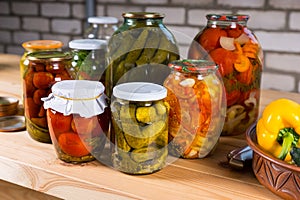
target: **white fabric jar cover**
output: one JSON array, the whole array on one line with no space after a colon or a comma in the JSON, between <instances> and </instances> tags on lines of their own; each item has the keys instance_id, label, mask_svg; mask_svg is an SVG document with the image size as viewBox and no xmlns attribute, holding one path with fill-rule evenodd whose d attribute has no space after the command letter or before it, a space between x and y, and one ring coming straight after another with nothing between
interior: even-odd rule
<instances>
[{"instance_id":1,"label":"white fabric jar cover","mask_svg":"<svg viewBox=\"0 0 300 200\"><path fill-rule=\"evenodd\" d=\"M46 109L50 108L61 113L65 115L78 114L82 117L86 117L87 118L98 115L104 112L105 107L107 107L106 98L105 94L103 94L104 90L104 87L102 83L97 81L81 80L64 80L54 84L52 87L52 93L50 93L48 97L41 98L44 103L44 108Z\"/></svg>"}]
</instances>

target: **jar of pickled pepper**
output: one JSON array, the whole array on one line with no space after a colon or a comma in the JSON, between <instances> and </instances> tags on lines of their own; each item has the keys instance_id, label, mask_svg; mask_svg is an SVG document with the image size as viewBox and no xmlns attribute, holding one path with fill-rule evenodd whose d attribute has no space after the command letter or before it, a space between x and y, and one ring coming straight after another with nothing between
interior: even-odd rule
<instances>
[{"instance_id":1,"label":"jar of pickled pepper","mask_svg":"<svg viewBox=\"0 0 300 200\"><path fill-rule=\"evenodd\" d=\"M42 99L44 102L44 108L47 109L47 117L50 134L52 142L54 145L58 158L66 162L75 163L79 163L91 161L97 159L101 156L106 140L106 134L108 130L108 126L107 105L105 99L103 84L97 81L79 80L65 80L60 82L55 83L52 88L52 92L49 96Z\"/></svg>"},{"instance_id":2,"label":"jar of pickled pepper","mask_svg":"<svg viewBox=\"0 0 300 200\"><path fill-rule=\"evenodd\" d=\"M207 20L207 24L205 28L195 36L188 53L188 57L194 59L210 58L219 66L219 70L222 76L226 90L227 106L227 113L222 135L236 135L243 134L249 126L257 120L259 110L260 88L263 60L263 55L261 46L255 35L247 28L248 15L227 15L209 14L206 16Z\"/></svg>"},{"instance_id":3,"label":"jar of pickled pepper","mask_svg":"<svg viewBox=\"0 0 300 200\"><path fill-rule=\"evenodd\" d=\"M205 60L178 60L170 63L169 66L172 70L170 75L165 80L164 85L167 89L167 96L164 101L169 104L169 128L168 132L169 144L169 153L175 156L185 158L202 158L210 154L218 142L224 123L226 111L225 92L221 76L218 71L218 66L213 62Z\"/></svg>"},{"instance_id":4,"label":"jar of pickled pepper","mask_svg":"<svg viewBox=\"0 0 300 200\"><path fill-rule=\"evenodd\" d=\"M43 107L42 97L46 97L51 92L51 88L53 84L59 81L72 79L70 72L72 68L71 65L71 56L67 53L59 51L39 51L28 54L26 58L28 61L28 65L26 65L23 77L23 88L24 104L26 123L26 127L27 131L32 138L37 141L47 143L51 143L46 116L46 111Z\"/></svg>"},{"instance_id":5,"label":"jar of pickled pepper","mask_svg":"<svg viewBox=\"0 0 300 200\"><path fill-rule=\"evenodd\" d=\"M120 84L114 87L111 106L112 118L112 131L115 136L115 147L113 155L113 167L118 170L130 174L147 174L155 172L161 169L165 166L166 160L168 153L167 144L168 146L168 107L164 102L167 92L163 86L157 84L142 82L132 82Z\"/></svg>"},{"instance_id":6,"label":"jar of pickled pepper","mask_svg":"<svg viewBox=\"0 0 300 200\"><path fill-rule=\"evenodd\" d=\"M61 51L63 44L61 41L53 40L35 40L31 41L28 41L23 43L22 45L25 50L24 53L21 58L20 63L20 69L21 77L23 77L25 68L28 64L28 60L26 60L26 56L30 53L38 51Z\"/></svg>"},{"instance_id":7,"label":"jar of pickled pepper","mask_svg":"<svg viewBox=\"0 0 300 200\"><path fill-rule=\"evenodd\" d=\"M179 59L179 52L176 40L172 33L167 28L163 23L164 14L152 12L128 12L121 15L125 18L123 24L115 31L108 44L108 69L106 75L106 93L109 98L112 94L112 88L119 83L132 82L140 81L141 82L150 82L162 85L164 80L168 75L170 71L167 65L170 61Z\"/></svg>"}]
</instances>

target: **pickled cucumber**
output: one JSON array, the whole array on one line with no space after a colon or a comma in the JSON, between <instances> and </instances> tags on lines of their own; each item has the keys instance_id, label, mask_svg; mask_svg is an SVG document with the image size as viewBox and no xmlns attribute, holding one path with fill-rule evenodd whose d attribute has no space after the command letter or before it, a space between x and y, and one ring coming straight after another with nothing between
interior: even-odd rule
<instances>
[{"instance_id":1,"label":"pickled cucumber","mask_svg":"<svg viewBox=\"0 0 300 200\"><path fill-rule=\"evenodd\" d=\"M148 107L138 107L136 111L136 118L139 122L148 123L155 121L155 119L157 119L156 109L152 106Z\"/></svg>"}]
</instances>

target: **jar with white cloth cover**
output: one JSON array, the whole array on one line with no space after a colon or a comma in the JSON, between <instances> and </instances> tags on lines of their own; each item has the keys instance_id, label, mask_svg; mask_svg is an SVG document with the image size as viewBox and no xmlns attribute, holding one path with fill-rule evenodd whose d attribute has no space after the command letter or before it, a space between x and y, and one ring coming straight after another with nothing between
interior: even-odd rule
<instances>
[{"instance_id":1,"label":"jar with white cloth cover","mask_svg":"<svg viewBox=\"0 0 300 200\"><path fill-rule=\"evenodd\" d=\"M93 160L102 153L104 147L109 124L108 108L105 98L103 84L97 81L81 80L66 80L53 85L52 90L48 97L42 98L44 102L44 108L47 109L47 117L51 139L56 151L58 158L66 162L75 163L79 163L91 161Z\"/></svg>"}]
</instances>

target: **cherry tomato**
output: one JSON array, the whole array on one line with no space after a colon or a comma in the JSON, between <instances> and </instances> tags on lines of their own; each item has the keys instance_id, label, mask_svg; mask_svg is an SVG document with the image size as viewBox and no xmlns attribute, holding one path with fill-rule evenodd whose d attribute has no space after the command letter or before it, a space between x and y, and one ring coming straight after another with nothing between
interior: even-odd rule
<instances>
[{"instance_id":1,"label":"cherry tomato","mask_svg":"<svg viewBox=\"0 0 300 200\"><path fill-rule=\"evenodd\" d=\"M244 31L243 28L244 27L238 24L234 24L237 26L235 27L228 26L226 32L227 30L228 37L238 38Z\"/></svg>"},{"instance_id":2,"label":"cherry tomato","mask_svg":"<svg viewBox=\"0 0 300 200\"><path fill-rule=\"evenodd\" d=\"M47 72L36 72L35 74L34 72L33 78L33 82L34 86L40 89L46 89L50 87L54 80L54 76L51 73Z\"/></svg>"},{"instance_id":3,"label":"cherry tomato","mask_svg":"<svg viewBox=\"0 0 300 200\"><path fill-rule=\"evenodd\" d=\"M77 133L81 135L88 135L92 134L95 130L95 129L99 131L101 130L101 129L97 116L95 116L88 118L82 117L79 115L75 115L74 113L73 119L71 123L72 130Z\"/></svg>"},{"instance_id":4,"label":"cherry tomato","mask_svg":"<svg viewBox=\"0 0 300 200\"><path fill-rule=\"evenodd\" d=\"M65 116L61 113L54 111L53 111L50 109L47 110L48 119L50 126L51 126L56 137L57 138L58 138L60 133L66 132L72 129L71 128L72 115Z\"/></svg>"},{"instance_id":5,"label":"cherry tomato","mask_svg":"<svg viewBox=\"0 0 300 200\"><path fill-rule=\"evenodd\" d=\"M220 47L219 40L220 37L223 36L227 36L227 32L224 30L220 28L216 27L217 28L210 28L204 29L199 39L199 42L203 48L207 51L210 51L218 47Z\"/></svg>"},{"instance_id":6,"label":"cherry tomato","mask_svg":"<svg viewBox=\"0 0 300 200\"><path fill-rule=\"evenodd\" d=\"M236 54L233 52L226 50L222 48L218 48L210 52L210 54L209 54L212 60L217 64L218 64L220 73L223 77L230 74L234 71L234 64L237 58L237 54Z\"/></svg>"},{"instance_id":7,"label":"cherry tomato","mask_svg":"<svg viewBox=\"0 0 300 200\"><path fill-rule=\"evenodd\" d=\"M62 151L71 156L78 157L80 157L88 155L90 153L91 147L85 145L81 138L75 133L73 132L67 132L60 134L60 135L58 139L58 144Z\"/></svg>"}]
</instances>

